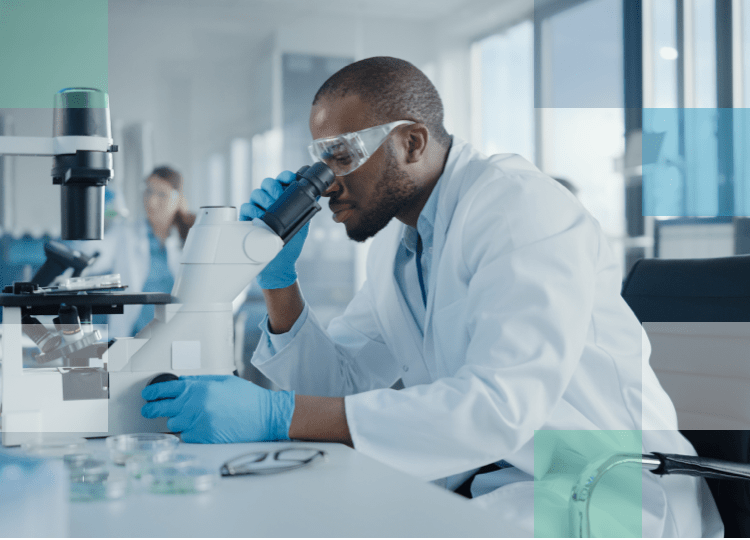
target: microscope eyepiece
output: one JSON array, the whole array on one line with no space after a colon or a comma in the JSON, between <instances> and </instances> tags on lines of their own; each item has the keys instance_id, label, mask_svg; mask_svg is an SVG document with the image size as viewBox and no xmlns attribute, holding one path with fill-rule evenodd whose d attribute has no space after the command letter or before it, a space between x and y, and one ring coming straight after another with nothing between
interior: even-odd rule
<instances>
[{"instance_id":1,"label":"microscope eyepiece","mask_svg":"<svg viewBox=\"0 0 750 540\"><path fill-rule=\"evenodd\" d=\"M321 208L317 200L334 181L335 176L331 169L323 162L317 162L311 166L305 166L297 172L297 181L292 183L282 194L261 218L286 244Z\"/></svg>"}]
</instances>

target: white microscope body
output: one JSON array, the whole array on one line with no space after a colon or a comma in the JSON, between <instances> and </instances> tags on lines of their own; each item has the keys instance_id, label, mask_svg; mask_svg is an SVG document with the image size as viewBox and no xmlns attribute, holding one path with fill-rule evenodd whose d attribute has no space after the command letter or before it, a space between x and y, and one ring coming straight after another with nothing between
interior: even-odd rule
<instances>
[{"instance_id":1,"label":"white microscope body","mask_svg":"<svg viewBox=\"0 0 750 540\"><path fill-rule=\"evenodd\" d=\"M232 301L320 208L316 201L334 181L334 172L320 161L297 172L297 178L259 220L239 222L235 207L203 207L188 235L179 272L170 298L167 294L110 292L120 285L61 293L32 282L15 283L0 293L2 312L2 445L14 446L44 434L65 434L90 437L139 432L167 431L166 419L144 419L141 414L143 388L159 375L178 377L184 375L231 374L235 371ZM52 180L61 186L62 239L70 240L94 240L103 238L104 185L113 177L112 153L118 150L112 142L107 94L92 88L68 88L56 93L52 138L0 136L0 155L53 156ZM124 304L155 304L155 319L134 338L123 338L105 343L92 324L92 314L120 314ZM23 367L25 333L37 346L34 365ZM34 317L56 315L54 331Z\"/></svg>"},{"instance_id":2,"label":"white microscope body","mask_svg":"<svg viewBox=\"0 0 750 540\"><path fill-rule=\"evenodd\" d=\"M22 353L21 308L5 306L3 324L3 389L2 398L3 446L19 445L41 433L67 434L88 437L98 437L126 433L167 431L166 418L146 419L141 416L140 409L145 403L140 392L155 376L166 373L175 375L232 374L235 369L232 301L283 247L283 240L259 220L238 222L236 209L232 207L201 208L195 224L189 232L184 250L180 273L171 294L179 303L157 305L154 319L137 337L117 339L101 357L108 375L108 396L97 399L65 399L63 388L64 368L23 368Z\"/></svg>"},{"instance_id":3,"label":"white microscope body","mask_svg":"<svg viewBox=\"0 0 750 540\"><path fill-rule=\"evenodd\" d=\"M237 220L237 210L232 207L201 208L195 224L189 232L184 250L180 272L171 295L180 303L155 306L155 319L134 338L119 339L106 353L109 375L108 432L112 434L158 431L167 431L165 418L147 419L140 415L140 409L145 403L140 392L154 376L164 373L177 375L231 374L235 371L234 354L234 330L232 302L283 247L283 241L259 220L242 222Z\"/></svg>"}]
</instances>

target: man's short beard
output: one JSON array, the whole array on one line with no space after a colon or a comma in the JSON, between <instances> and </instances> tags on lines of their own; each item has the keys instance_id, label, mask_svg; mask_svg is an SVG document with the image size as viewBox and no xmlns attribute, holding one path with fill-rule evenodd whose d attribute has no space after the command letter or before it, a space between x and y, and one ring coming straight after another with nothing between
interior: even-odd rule
<instances>
[{"instance_id":1,"label":"man's short beard","mask_svg":"<svg viewBox=\"0 0 750 540\"><path fill-rule=\"evenodd\" d=\"M375 201L371 201L368 209L364 212L356 227L347 228L347 234L349 238L357 242L363 242L374 235L387 226L390 221L405 207L416 202L419 196L419 188L410 178L407 173L399 168L390 140L384 146L386 154L386 169L376 185Z\"/></svg>"}]
</instances>

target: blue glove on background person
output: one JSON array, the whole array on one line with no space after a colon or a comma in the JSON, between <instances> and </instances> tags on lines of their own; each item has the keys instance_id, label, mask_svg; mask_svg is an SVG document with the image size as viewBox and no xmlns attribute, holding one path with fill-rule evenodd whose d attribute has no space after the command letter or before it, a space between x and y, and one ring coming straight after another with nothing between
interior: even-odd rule
<instances>
[{"instance_id":1,"label":"blue glove on background person","mask_svg":"<svg viewBox=\"0 0 750 540\"><path fill-rule=\"evenodd\" d=\"M278 289L287 287L293 284L297 278L295 264L300 254L309 230L309 221L295 235L257 277L257 282L262 289ZM296 178L295 172L283 171L276 179L270 178L264 179L260 188L255 190L251 193L250 202L242 205L240 209L240 220L249 220L262 217L266 211L280 196L283 192Z\"/></svg>"},{"instance_id":2,"label":"blue glove on background person","mask_svg":"<svg viewBox=\"0 0 750 540\"><path fill-rule=\"evenodd\" d=\"M177 380L158 383L146 387L142 392L142 397L149 402L142 407L142 415L146 418L169 417L167 428L173 432L181 432L183 443L226 443L289 440L288 433L295 406L294 392L267 390L239 377L231 375L203 375L199 376L184 376Z\"/></svg>"}]
</instances>

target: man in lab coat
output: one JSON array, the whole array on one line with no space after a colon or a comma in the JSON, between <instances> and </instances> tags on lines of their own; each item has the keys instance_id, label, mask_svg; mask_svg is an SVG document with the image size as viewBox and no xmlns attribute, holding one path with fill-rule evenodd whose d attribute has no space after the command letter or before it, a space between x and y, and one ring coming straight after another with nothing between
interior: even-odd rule
<instances>
[{"instance_id":1,"label":"man in lab coat","mask_svg":"<svg viewBox=\"0 0 750 540\"><path fill-rule=\"evenodd\" d=\"M216 442L283 439L336 440L395 468L472 496L502 519L523 523L534 534L535 476L553 468L555 457L534 447L535 432L634 433L644 452L695 453L678 432L674 407L648 364L649 346L641 325L620 296L621 270L599 226L572 194L518 155L485 156L445 132L441 99L427 77L406 61L380 57L353 63L332 76L316 94L310 117L313 156L328 163L337 175L326 195L335 220L344 225L349 237L358 242L374 236L367 262L367 281L343 314L324 329L304 301L293 269L307 230L295 237L259 277L269 313L252 363L285 391L273 393L233 378L193 378L156 385L144 391L145 399L176 398L145 405L144 416L170 416L169 426L189 441ZM643 536L722 534L722 525L704 482L690 477L662 477L638 473L643 498L642 531ZM244 218L259 218L293 178L290 172L267 180L241 211ZM564 524L548 530L555 536L566 533ZM562 500L558 517L566 520ZM399 379L405 388L392 389Z\"/></svg>"}]
</instances>

